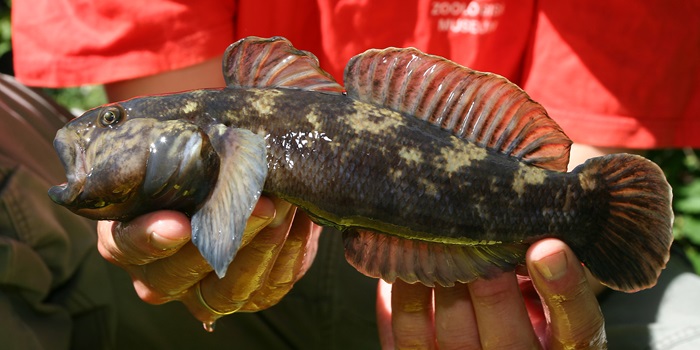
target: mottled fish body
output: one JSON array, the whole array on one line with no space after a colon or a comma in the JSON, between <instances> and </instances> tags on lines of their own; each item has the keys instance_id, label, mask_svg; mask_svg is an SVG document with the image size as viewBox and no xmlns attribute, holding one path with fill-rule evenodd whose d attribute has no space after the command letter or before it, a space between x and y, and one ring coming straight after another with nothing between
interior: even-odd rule
<instances>
[{"instance_id":1,"label":"mottled fish body","mask_svg":"<svg viewBox=\"0 0 700 350\"><path fill-rule=\"evenodd\" d=\"M667 260L671 237L670 188L658 167L640 156L615 155L593 159L569 173L565 172L570 142L545 111L522 91L499 76L471 71L454 63L410 49L373 50L353 58L346 69L346 92L321 70L312 54L295 50L285 39L248 38L231 45L224 58L224 73L229 87L138 98L90 110L61 129L54 144L66 168L69 183L52 188L50 195L57 202L88 218L126 220L157 209L178 209L192 216L193 241L221 277L239 248L244 225L261 192L283 198L305 210L316 222L341 229L345 235L347 259L368 276L446 286L492 275L522 263L528 244L548 236L566 241L600 281L619 290L633 291L653 285Z\"/></svg>"}]
</instances>

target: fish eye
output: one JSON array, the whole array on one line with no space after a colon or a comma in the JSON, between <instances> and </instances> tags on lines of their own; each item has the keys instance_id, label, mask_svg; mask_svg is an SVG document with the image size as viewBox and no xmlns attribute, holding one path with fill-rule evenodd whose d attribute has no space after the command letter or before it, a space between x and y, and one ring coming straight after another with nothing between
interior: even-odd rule
<instances>
[{"instance_id":1,"label":"fish eye","mask_svg":"<svg viewBox=\"0 0 700 350\"><path fill-rule=\"evenodd\" d=\"M123 115L123 111L119 107L113 106L108 106L103 109L100 114L100 121L103 126L109 126L117 124L121 120Z\"/></svg>"}]
</instances>

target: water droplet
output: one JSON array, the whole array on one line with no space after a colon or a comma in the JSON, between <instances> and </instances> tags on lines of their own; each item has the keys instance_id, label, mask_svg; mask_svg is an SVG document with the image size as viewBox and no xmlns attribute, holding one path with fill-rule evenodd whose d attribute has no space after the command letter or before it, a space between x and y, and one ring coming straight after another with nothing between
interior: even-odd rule
<instances>
[{"instance_id":1,"label":"water droplet","mask_svg":"<svg viewBox=\"0 0 700 350\"><path fill-rule=\"evenodd\" d=\"M215 330L215 321L211 321L209 322L205 322L204 321L203 326L206 331L211 333L212 332Z\"/></svg>"}]
</instances>

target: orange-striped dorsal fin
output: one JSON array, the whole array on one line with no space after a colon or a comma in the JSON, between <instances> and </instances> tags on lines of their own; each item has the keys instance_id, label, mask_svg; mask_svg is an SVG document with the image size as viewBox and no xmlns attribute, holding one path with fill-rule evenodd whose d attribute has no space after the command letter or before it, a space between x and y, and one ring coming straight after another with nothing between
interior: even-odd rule
<instances>
[{"instance_id":1,"label":"orange-striped dorsal fin","mask_svg":"<svg viewBox=\"0 0 700 350\"><path fill-rule=\"evenodd\" d=\"M387 48L383 50L369 50L352 58L346 66L344 80L348 95L355 99L389 108L399 112L411 115L434 124L476 144L522 160L528 164L551 170L566 171L571 141L548 115L541 105L531 100L523 90L499 75L475 71L440 57L426 54L416 49Z\"/></svg>"},{"instance_id":2,"label":"orange-striped dorsal fin","mask_svg":"<svg viewBox=\"0 0 700 350\"><path fill-rule=\"evenodd\" d=\"M318 60L312 53L296 49L288 40L282 37L263 38L255 37L247 37L230 45L224 53L223 62L223 68L224 76L227 86L236 87L269 88L287 88L340 94L344 93L344 88L334 80L332 76L320 68Z\"/></svg>"}]
</instances>

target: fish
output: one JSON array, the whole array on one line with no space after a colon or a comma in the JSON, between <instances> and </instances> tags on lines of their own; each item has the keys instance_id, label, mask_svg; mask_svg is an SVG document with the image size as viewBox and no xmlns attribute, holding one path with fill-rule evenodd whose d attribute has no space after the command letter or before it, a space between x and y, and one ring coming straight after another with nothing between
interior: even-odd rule
<instances>
[{"instance_id":1,"label":"fish","mask_svg":"<svg viewBox=\"0 0 700 350\"><path fill-rule=\"evenodd\" d=\"M284 37L248 37L231 44L224 54L222 68L227 87L138 97L93 108L58 130L53 144L66 172L66 182L48 189L51 200L89 219L126 221L155 210L172 209L189 215L192 225L192 241L221 279L240 248L245 225L260 195L276 196L304 210L316 223L341 230L348 262L365 275L386 280L447 286L495 276L523 264L528 246L548 236L564 241L597 279L614 290L633 292L653 286L668 260L672 236L671 188L660 167L643 157L631 154L616 154L593 158L567 173L571 141L543 107L517 86L498 74L477 71L413 48L371 49L352 58L346 66L343 86L321 69L317 58L310 52L297 49Z\"/></svg>"}]
</instances>

